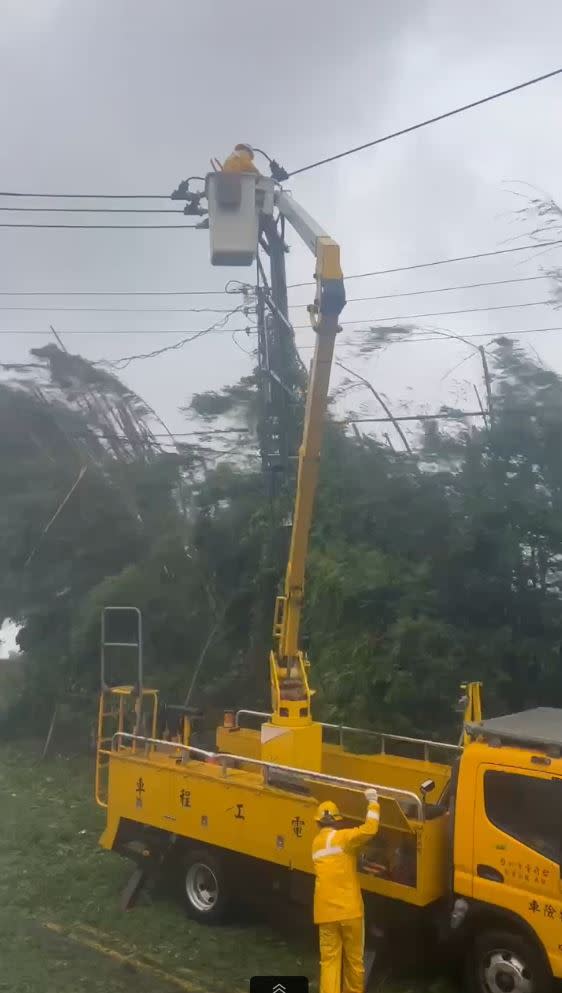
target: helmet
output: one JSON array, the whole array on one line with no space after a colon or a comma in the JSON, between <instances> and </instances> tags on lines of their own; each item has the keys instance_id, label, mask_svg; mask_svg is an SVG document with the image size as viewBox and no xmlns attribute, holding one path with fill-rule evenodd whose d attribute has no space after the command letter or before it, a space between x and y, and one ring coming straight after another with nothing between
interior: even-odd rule
<instances>
[{"instance_id":1,"label":"helmet","mask_svg":"<svg viewBox=\"0 0 562 993\"><path fill-rule=\"evenodd\" d=\"M336 804L332 801L325 801L318 806L315 817L316 823L327 824L334 823L343 819Z\"/></svg>"},{"instance_id":2,"label":"helmet","mask_svg":"<svg viewBox=\"0 0 562 993\"><path fill-rule=\"evenodd\" d=\"M252 147L248 144L244 143L240 143L235 146L235 151L245 151L249 154L252 159L254 158L254 151Z\"/></svg>"}]
</instances>

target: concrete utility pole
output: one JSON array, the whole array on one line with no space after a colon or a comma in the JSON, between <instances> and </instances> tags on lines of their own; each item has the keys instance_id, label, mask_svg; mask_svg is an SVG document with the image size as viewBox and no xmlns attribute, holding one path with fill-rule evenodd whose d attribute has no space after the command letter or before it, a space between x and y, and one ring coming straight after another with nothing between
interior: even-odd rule
<instances>
[{"instance_id":1,"label":"concrete utility pole","mask_svg":"<svg viewBox=\"0 0 562 993\"><path fill-rule=\"evenodd\" d=\"M294 360L293 330L288 318L288 303L285 260L286 247L283 234L273 217L262 217L260 245L269 259L270 278L268 282L262 262L258 258L258 352L261 377L260 388L263 400L263 415L261 444L262 450L262 464L269 477L270 496L276 496L288 475L290 458L296 454L296 432L291 407L295 405L294 386L294 377L291 373L291 365Z\"/></svg>"}]
</instances>

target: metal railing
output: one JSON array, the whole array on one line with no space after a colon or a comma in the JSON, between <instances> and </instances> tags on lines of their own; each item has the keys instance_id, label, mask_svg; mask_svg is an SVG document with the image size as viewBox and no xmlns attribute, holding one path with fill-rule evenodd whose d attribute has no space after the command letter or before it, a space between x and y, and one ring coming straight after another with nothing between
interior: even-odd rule
<instances>
[{"instance_id":1,"label":"metal railing","mask_svg":"<svg viewBox=\"0 0 562 993\"><path fill-rule=\"evenodd\" d=\"M429 762L429 753L431 748L447 751L454 754L459 754L462 750L461 746L449 743L403 736L369 729L362 729L344 725L320 722L323 729L337 731L339 735L339 745L344 748L344 735L349 734L364 735L379 738L381 745L379 754L387 754L386 743L392 742L423 747L424 760ZM267 719L271 719L272 713L243 709L236 711L235 719L238 727L240 717L253 717Z\"/></svg>"},{"instance_id":2,"label":"metal railing","mask_svg":"<svg viewBox=\"0 0 562 993\"><path fill-rule=\"evenodd\" d=\"M265 783L269 785L269 773L274 772L294 777L302 781L313 782L363 793L368 788L375 788L381 797L396 801L413 805L418 815L413 819L424 822L424 809L422 801L415 793L373 783L339 777L228 753L212 752L197 747L176 743L167 742L154 738L149 738L120 731L114 734L112 741L112 752L117 753L119 745L125 741L130 741L137 757L141 754L136 746L142 746L146 755L162 746L169 753L181 753L187 760L192 756L221 765L224 778L228 775L229 764L237 763L263 770Z\"/></svg>"},{"instance_id":3,"label":"metal railing","mask_svg":"<svg viewBox=\"0 0 562 993\"><path fill-rule=\"evenodd\" d=\"M140 693L142 692L143 682L143 638L142 615L139 608L132 606L104 606L101 612L100 662L101 674L101 684L102 690L111 688L106 683L106 648L136 649L137 654L137 685ZM106 641L107 619L109 614L122 614L127 613L134 615L137 641Z\"/></svg>"}]
</instances>

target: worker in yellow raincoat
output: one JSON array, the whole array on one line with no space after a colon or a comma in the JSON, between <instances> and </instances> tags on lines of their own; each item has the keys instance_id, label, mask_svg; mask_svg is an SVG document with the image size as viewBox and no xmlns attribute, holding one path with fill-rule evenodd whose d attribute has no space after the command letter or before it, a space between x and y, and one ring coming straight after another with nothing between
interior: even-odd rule
<instances>
[{"instance_id":1,"label":"worker in yellow raincoat","mask_svg":"<svg viewBox=\"0 0 562 993\"><path fill-rule=\"evenodd\" d=\"M251 146L243 143L236 145L234 150L226 159L222 167L222 171L239 173L246 172L258 173L259 171L254 164L254 152Z\"/></svg>"},{"instance_id":2,"label":"worker in yellow raincoat","mask_svg":"<svg viewBox=\"0 0 562 993\"><path fill-rule=\"evenodd\" d=\"M313 842L312 856L315 875L314 922L319 925L320 957L320 993L341 993L342 965L343 961L343 993L364 993L364 908L356 864L356 856L361 848L375 837L379 829L380 811L377 790L368 788L365 792L368 808L365 823L355 828L337 830L342 817L335 803L327 801L319 805L316 816L320 829Z\"/></svg>"}]
</instances>

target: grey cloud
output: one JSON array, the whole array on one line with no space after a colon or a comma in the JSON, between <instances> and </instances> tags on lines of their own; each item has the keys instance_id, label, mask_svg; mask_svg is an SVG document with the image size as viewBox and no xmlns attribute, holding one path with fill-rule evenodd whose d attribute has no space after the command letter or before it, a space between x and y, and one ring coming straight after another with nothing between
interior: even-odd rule
<instances>
[{"instance_id":1,"label":"grey cloud","mask_svg":"<svg viewBox=\"0 0 562 993\"><path fill-rule=\"evenodd\" d=\"M452 4L447 0L346 3L289 0L280 7L256 1L208 0L204 3L73 0L1 0L0 5L0 188L114 192L168 192L186 175L206 169L211 155L224 156L236 140L248 140L264 147L291 168L554 67L558 62L562 9L554 0L529 5L521 0ZM364 270L492 247L514 232L502 212L510 208L501 183L512 177L534 182L561 197L559 118L561 82L554 82L293 180L292 189L310 211L341 241L347 271ZM232 273L210 268L206 235L200 232L0 231L0 288L123 289L220 287ZM218 386L246 371L250 362L225 335L205 339L170 357L131 366L124 377L179 429L178 406L193 390ZM147 315L63 314L0 312L2 328L46 328L51 320L62 330L82 329L93 333L66 337L68 347L93 358L147 350L174 339L155 335L96 336L95 329L197 329L207 323L206 315ZM430 398L454 353L427 345L390 350L373 371L385 379L387 392L402 396L411 382L420 401ZM500 260L371 281L360 288L364 294L497 277L523 271L514 260ZM295 240L288 266L293 280L310 278L311 260ZM1 335L3 354L17 360L40 339ZM458 296L458 306L501 302L507 291ZM486 324L498 329L526 324L517 313L491 316ZM482 327L483 318L450 320L460 331ZM537 342L560 365L562 358L561 344ZM13 214L14 220L29 221L34 215ZM166 219L146 214L144 223ZM350 316L370 313L350 307ZM293 299L307 300L305 289Z\"/></svg>"}]
</instances>

